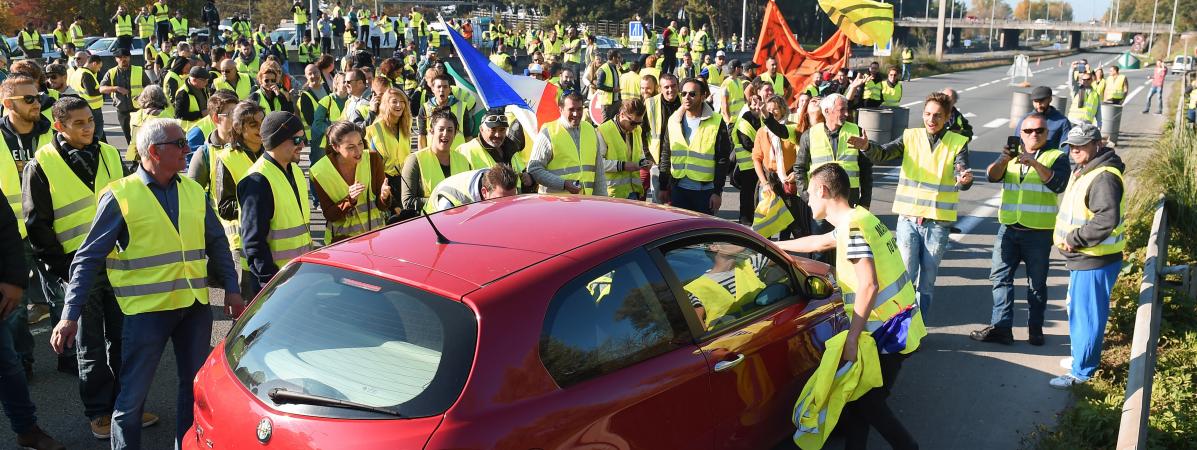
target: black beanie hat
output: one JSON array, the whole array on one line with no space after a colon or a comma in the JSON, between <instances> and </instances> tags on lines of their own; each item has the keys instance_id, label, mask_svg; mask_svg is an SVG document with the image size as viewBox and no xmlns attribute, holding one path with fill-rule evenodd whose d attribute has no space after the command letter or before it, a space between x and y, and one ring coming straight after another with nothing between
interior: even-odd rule
<instances>
[{"instance_id":1,"label":"black beanie hat","mask_svg":"<svg viewBox=\"0 0 1197 450\"><path fill-rule=\"evenodd\" d=\"M260 133L264 149L272 149L279 145L286 140L291 138L298 132L303 131L303 125L300 119L294 113L283 111L274 111L265 116L260 128Z\"/></svg>"}]
</instances>

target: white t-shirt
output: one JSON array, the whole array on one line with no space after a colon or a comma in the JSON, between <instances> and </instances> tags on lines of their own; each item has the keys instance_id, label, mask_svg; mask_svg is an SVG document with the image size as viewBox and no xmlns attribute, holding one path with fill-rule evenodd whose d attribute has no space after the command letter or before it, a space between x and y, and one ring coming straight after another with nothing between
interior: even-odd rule
<instances>
[{"instance_id":1,"label":"white t-shirt","mask_svg":"<svg viewBox=\"0 0 1197 450\"><path fill-rule=\"evenodd\" d=\"M693 135L699 126L701 122L701 118L697 117L692 118L687 114L683 113L683 117L686 123L687 130L687 134L686 138L688 143L693 140Z\"/></svg>"}]
</instances>

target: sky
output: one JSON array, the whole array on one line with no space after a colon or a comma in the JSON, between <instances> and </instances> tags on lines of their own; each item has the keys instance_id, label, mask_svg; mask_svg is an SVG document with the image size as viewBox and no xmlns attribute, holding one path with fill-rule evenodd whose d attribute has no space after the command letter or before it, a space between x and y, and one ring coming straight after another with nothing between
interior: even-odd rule
<instances>
[{"instance_id":1,"label":"sky","mask_svg":"<svg viewBox=\"0 0 1197 450\"><path fill-rule=\"evenodd\" d=\"M1074 13L1074 19L1077 21L1086 21L1093 19L1100 18L1110 6L1114 0L1069 0L1072 6ZM1017 3L1017 0L1003 0L1012 7ZM970 5L973 2L969 1Z\"/></svg>"}]
</instances>

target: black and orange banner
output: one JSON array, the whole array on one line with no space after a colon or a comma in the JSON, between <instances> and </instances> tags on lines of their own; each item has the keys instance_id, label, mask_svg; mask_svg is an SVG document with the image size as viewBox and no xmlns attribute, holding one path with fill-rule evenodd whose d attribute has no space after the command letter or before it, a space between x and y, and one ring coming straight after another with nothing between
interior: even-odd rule
<instances>
[{"instance_id":1,"label":"black and orange banner","mask_svg":"<svg viewBox=\"0 0 1197 450\"><path fill-rule=\"evenodd\" d=\"M793 88L788 102L793 103L797 97L815 78L821 70L838 70L848 64L850 53L850 39L839 30L819 47L809 52L801 47L774 1L770 0L765 9L764 18L753 61L763 67L767 59L772 56L777 59L779 71L783 73Z\"/></svg>"}]
</instances>

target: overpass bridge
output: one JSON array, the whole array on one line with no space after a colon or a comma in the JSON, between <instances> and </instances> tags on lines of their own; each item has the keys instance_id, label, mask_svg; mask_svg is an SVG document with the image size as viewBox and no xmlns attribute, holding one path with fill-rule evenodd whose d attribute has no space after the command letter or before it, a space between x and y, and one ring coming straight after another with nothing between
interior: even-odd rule
<instances>
[{"instance_id":1,"label":"overpass bridge","mask_svg":"<svg viewBox=\"0 0 1197 450\"><path fill-rule=\"evenodd\" d=\"M997 37L999 48L1006 50L1018 48L1021 31L1046 31L1069 32L1069 48L1080 49L1083 33L1106 33L1110 32L1133 33L1149 33L1153 31L1151 23L1127 23L1109 24L1095 21L1087 22L1053 21L1042 19L1032 20L1023 20L976 18L948 18L943 21L943 27L955 30L964 28L1000 30ZM906 17L895 21L895 36L902 39L912 28L936 28L941 25L937 18L918 18ZM1161 34L1171 32L1171 24L1156 23L1154 33Z\"/></svg>"}]
</instances>

